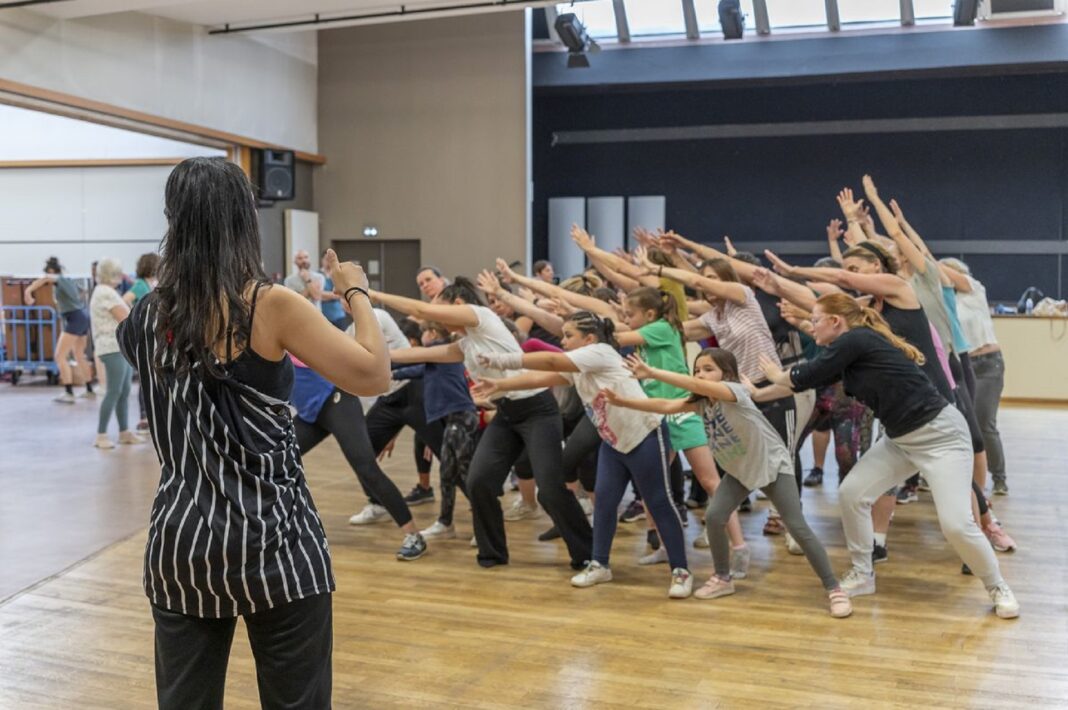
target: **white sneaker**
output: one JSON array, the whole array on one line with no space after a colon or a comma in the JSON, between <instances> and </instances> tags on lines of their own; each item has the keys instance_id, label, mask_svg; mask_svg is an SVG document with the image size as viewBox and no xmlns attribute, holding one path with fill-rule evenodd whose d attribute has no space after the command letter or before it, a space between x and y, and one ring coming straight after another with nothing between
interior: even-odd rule
<instances>
[{"instance_id":1,"label":"white sneaker","mask_svg":"<svg viewBox=\"0 0 1068 710\"><path fill-rule=\"evenodd\" d=\"M108 438L106 434L98 434L93 445L97 448L107 450L115 448L115 444Z\"/></svg>"},{"instance_id":2,"label":"white sneaker","mask_svg":"<svg viewBox=\"0 0 1068 710\"><path fill-rule=\"evenodd\" d=\"M142 438L132 431L121 431L118 438L118 443L124 445L136 445L145 443L146 439Z\"/></svg>"},{"instance_id":3,"label":"white sneaker","mask_svg":"<svg viewBox=\"0 0 1068 710\"><path fill-rule=\"evenodd\" d=\"M684 599L690 597L692 593L693 581L692 576L688 570L683 568L677 568L672 571L672 579L668 596L673 599Z\"/></svg>"},{"instance_id":4,"label":"white sneaker","mask_svg":"<svg viewBox=\"0 0 1068 710\"><path fill-rule=\"evenodd\" d=\"M65 393L57 397L53 400L58 403L68 404L72 404L76 403L76 399L74 395L69 393Z\"/></svg>"},{"instance_id":5,"label":"white sneaker","mask_svg":"<svg viewBox=\"0 0 1068 710\"><path fill-rule=\"evenodd\" d=\"M82 392L78 396L78 398L82 399L94 400L98 397L95 391L89 391L87 390Z\"/></svg>"},{"instance_id":6,"label":"white sneaker","mask_svg":"<svg viewBox=\"0 0 1068 710\"><path fill-rule=\"evenodd\" d=\"M841 588L851 597L874 594L876 590L875 583L874 573L865 572L853 566L840 581Z\"/></svg>"},{"instance_id":7,"label":"white sneaker","mask_svg":"<svg viewBox=\"0 0 1068 710\"><path fill-rule=\"evenodd\" d=\"M595 585L612 581L612 574L610 568L606 567L595 561L590 561L584 570L573 576L570 581L573 586L581 588L591 587Z\"/></svg>"},{"instance_id":8,"label":"white sneaker","mask_svg":"<svg viewBox=\"0 0 1068 710\"><path fill-rule=\"evenodd\" d=\"M639 558L637 563L640 565L651 565L669 562L668 561L668 555L665 547L662 544L661 547L650 553Z\"/></svg>"},{"instance_id":9,"label":"white sneaker","mask_svg":"<svg viewBox=\"0 0 1068 710\"><path fill-rule=\"evenodd\" d=\"M421 531L421 535L425 538L430 538L453 539L456 537L455 527L452 525L444 525L439 521L435 521L431 526Z\"/></svg>"},{"instance_id":10,"label":"white sneaker","mask_svg":"<svg viewBox=\"0 0 1068 710\"><path fill-rule=\"evenodd\" d=\"M358 513L350 517L349 522L350 525L366 525L375 523L389 516L388 512L383 506L372 504L368 504Z\"/></svg>"},{"instance_id":11,"label":"white sneaker","mask_svg":"<svg viewBox=\"0 0 1068 710\"><path fill-rule=\"evenodd\" d=\"M1013 593L1006 583L1002 582L988 591L991 599L994 604L994 608L996 615L1000 618L1007 619L1018 618L1020 611L1020 606Z\"/></svg>"},{"instance_id":12,"label":"white sneaker","mask_svg":"<svg viewBox=\"0 0 1068 710\"><path fill-rule=\"evenodd\" d=\"M476 548L478 547L477 540L475 536L472 536L472 537L470 541L470 547L472 548Z\"/></svg>"},{"instance_id":13,"label":"white sneaker","mask_svg":"<svg viewBox=\"0 0 1068 710\"><path fill-rule=\"evenodd\" d=\"M538 512L538 507L536 504L532 506L528 504L520 497L515 500L510 508L503 513L503 517L505 521L512 522L535 517Z\"/></svg>"},{"instance_id":14,"label":"white sneaker","mask_svg":"<svg viewBox=\"0 0 1068 710\"><path fill-rule=\"evenodd\" d=\"M700 549L706 548L710 547L707 530L706 528L694 541L693 546Z\"/></svg>"},{"instance_id":15,"label":"white sneaker","mask_svg":"<svg viewBox=\"0 0 1068 710\"><path fill-rule=\"evenodd\" d=\"M589 516L593 514L593 509L594 509L592 501L586 497L580 497L579 500L580 505L585 515Z\"/></svg>"},{"instance_id":16,"label":"white sneaker","mask_svg":"<svg viewBox=\"0 0 1068 710\"><path fill-rule=\"evenodd\" d=\"M787 551L792 555L803 555L804 551L788 531L785 535L785 539Z\"/></svg>"}]
</instances>

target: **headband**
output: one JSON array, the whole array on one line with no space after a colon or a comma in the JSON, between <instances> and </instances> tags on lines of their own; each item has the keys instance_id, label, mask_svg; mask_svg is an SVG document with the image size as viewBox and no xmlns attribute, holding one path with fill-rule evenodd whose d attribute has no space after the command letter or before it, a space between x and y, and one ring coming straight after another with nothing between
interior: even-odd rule
<instances>
[{"instance_id":1,"label":"headband","mask_svg":"<svg viewBox=\"0 0 1068 710\"><path fill-rule=\"evenodd\" d=\"M883 266L885 272L890 273L894 273L894 271L891 267L887 256L883 250L873 244L869 241L861 241L856 246L864 249L875 256Z\"/></svg>"}]
</instances>

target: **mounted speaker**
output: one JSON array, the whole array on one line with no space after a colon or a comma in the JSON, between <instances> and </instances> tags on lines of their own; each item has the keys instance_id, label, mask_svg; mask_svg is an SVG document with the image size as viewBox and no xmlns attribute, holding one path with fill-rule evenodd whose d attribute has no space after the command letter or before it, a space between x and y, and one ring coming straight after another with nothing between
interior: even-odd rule
<instances>
[{"instance_id":1,"label":"mounted speaker","mask_svg":"<svg viewBox=\"0 0 1068 710\"><path fill-rule=\"evenodd\" d=\"M253 181L258 189L258 197L265 200L280 201L289 201L294 199L295 193L295 159L293 151L285 151L266 149L255 151L253 163Z\"/></svg>"}]
</instances>

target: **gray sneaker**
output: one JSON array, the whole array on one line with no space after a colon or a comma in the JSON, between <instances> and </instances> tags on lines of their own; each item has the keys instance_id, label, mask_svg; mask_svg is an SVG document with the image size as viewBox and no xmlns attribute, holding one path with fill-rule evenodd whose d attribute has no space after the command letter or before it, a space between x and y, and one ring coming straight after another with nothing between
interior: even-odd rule
<instances>
[{"instance_id":1,"label":"gray sneaker","mask_svg":"<svg viewBox=\"0 0 1068 710\"><path fill-rule=\"evenodd\" d=\"M995 479L993 482L993 486L992 491L993 495L1002 496L1008 495L1009 490L1004 479Z\"/></svg>"},{"instance_id":2,"label":"gray sneaker","mask_svg":"<svg viewBox=\"0 0 1068 710\"><path fill-rule=\"evenodd\" d=\"M401 561L411 561L417 559L426 553L427 549L427 545L423 536L419 533L406 534L401 547L396 554L396 558Z\"/></svg>"}]
</instances>

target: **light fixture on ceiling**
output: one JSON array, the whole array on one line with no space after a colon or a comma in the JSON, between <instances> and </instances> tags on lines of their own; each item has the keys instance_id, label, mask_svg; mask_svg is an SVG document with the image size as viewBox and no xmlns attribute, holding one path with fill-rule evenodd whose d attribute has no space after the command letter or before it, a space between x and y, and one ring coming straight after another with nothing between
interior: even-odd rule
<instances>
[{"instance_id":1,"label":"light fixture on ceiling","mask_svg":"<svg viewBox=\"0 0 1068 710\"><path fill-rule=\"evenodd\" d=\"M741 8L740 0L720 0L718 7L718 12L721 27L725 40L738 40L743 38L746 17Z\"/></svg>"},{"instance_id":2,"label":"light fixture on ceiling","mask_svg":"<svg viewBox=\"0 0 1068 710\"><path fill-rule=\"evenodd\" d=\"M367 238L373 238L378 236L379 231L377 227L373 225L369 224L363 227L363 236Z\"/></svg>"},{"instance_id":3,"label":"light fixture on ceiling","mask_svg":"<svg viewBox=\"0 0 1068 710\"><path fill-rule=\"evenodd\" d=\"M558 16L553 26L561 41L568 49L567 68L588 68L590 64L586 53L599 51L601 47L589 37L584 26L574 13L566 13Z\"/></svg>"}]
</instances>

